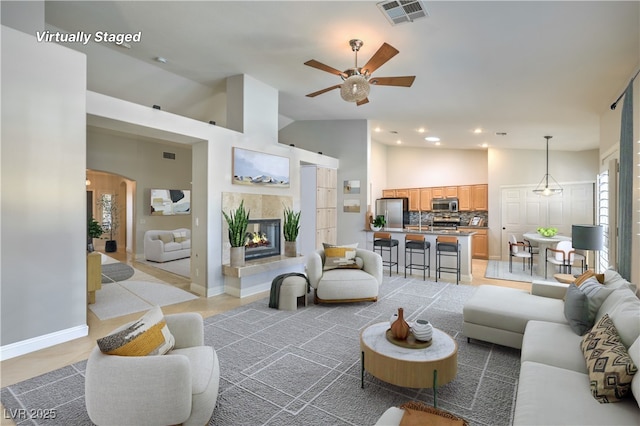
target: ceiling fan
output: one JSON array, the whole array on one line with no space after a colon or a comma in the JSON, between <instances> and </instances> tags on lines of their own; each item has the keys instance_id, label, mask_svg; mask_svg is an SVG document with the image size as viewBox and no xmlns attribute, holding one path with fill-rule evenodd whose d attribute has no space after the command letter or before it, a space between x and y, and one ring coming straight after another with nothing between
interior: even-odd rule
<instances>
[{"instance_id":1,"label":"ceiling fan","mask_svg":"<svg viewBox=\"0 0 640 426\"><path fill-rule=\"evenodd\" d=\"M361 40L353 39L348 42L355 53L355 66L344 71L341 71L314 60L310 60L304 63L305 65L340 76L344 82L306 95L308 97L313 97L335 89L340 88L342 98L348 102L354 102L359 106L369 102L368 97L371 84L378 85L410 87L415 80L415 76L381 77L372 77L373 72L400 52L385 42L363 67L358 67L357 60L357 55L359 50L364 44Z\"/></svg>"}]
</instances>

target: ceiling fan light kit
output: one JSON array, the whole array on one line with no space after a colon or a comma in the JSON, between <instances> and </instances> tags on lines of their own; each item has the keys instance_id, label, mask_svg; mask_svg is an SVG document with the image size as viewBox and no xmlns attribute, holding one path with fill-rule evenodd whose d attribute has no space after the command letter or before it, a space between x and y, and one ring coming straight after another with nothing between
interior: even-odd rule
<instances>
[{"instance_id":1,"label":"ceiling fan light kit","mask_svg":"<svg viewBox=\"0 0 640 426\"><path fill-rule=\"evenodd\" d=\"M354 102L359 106L369 102L368 98L371 84L378 85L410 87L415 79L415 76L392 77L383 77L371 78L372 73L398 53L399 51L385 42L367 63L362 67L358 67L357 60L357 56L358 52L364 43L360 40L356 39L351 39L349 43L355 55L355 62L354 67L343 71L334 68L314 60L309 60L303 64L341 77L344 82L306 95L308 97L314 97L332 90L339 88L342 99L348 102Z\"/></svg>"},{"instance_id":2,"label":"ceiling fan light kit","mask_svg":"<svg viewBox=\"0 0 640 426\"><path fill-rule=\"evenodd\" d=\"M546 172L537 187L532 191L538 195L549 196L553 195L562 194L563 190L559 183L549 174L549 140L553 136L544 136L546 140ZM549 177L556 186L549 187Z\"/></svg>"}]
</instances>

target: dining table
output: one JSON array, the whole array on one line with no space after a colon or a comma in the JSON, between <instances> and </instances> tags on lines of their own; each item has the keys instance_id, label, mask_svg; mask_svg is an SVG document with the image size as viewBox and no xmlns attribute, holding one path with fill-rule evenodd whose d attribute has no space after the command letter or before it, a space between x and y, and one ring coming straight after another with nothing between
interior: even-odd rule
<instances>
[{"instance_id":1,"label":"dining table","mask_svg":"<svg viewBox=\"0 0 640 426\"><path fill-rule=\"evenodd\" d=\"M546 257L546 248L550 247L554 247L558 242L563 241L571 241L571 237L563 235L557 234L555 236L551 237L542 236L542 235L536 232L531 232L529 233L524 233L523 236L524 239L529 241L538 243L539 250L540 256Z\"/></svg>"}]
</instances>

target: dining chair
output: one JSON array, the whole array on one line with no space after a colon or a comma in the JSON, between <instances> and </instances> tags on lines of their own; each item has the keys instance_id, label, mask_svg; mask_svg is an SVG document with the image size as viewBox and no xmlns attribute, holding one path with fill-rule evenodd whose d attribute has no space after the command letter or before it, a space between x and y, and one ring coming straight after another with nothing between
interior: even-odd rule
<instances>
[{"instance_id":1,"label":"dining chair","mask_svg":"<svg viewBox=\"0 0 640 426\"><path fill-rule=\"evenodd\" d=\"M512 262L514 257L522 258L523 270L524 272L525 268L525 262L528 260L530 271L532 276L533 254L530 249L530 245L527 243L522 241L518 241L515 235L511 234L509 244L509 272L512 272Z\"/></svg>"},{"instance_id":2,"label":"dining chair","mask_svg":"<svg viewBox=\"0 0 640 426\"><path fill-rule=\"evenodd\" d=\"M547 279L547 265L550 263L559 267L560 273L571 273L571 266L575 259L575 251L572 246L571 241L559 241L555 248L546 247L545 256L545 279Z\"/></svg>"}]
</instances>

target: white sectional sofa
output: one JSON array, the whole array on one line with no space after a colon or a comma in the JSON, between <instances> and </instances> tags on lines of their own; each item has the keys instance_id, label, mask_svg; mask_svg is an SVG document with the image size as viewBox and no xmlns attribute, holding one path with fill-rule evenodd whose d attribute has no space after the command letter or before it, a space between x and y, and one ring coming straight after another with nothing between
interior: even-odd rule
<instances>
[{"instance_id":1,"label":"white sectional sofa","mask_svg":"<svg viewBox=\"0 0 640 426\"><path fill-rule=\"evenodd\" d=\"M583 336L575 333L565 315L565 295L569 306L572 299L567 295L568 284L533 282L531 294L523 290L491 286L481 286L464 307L463 333L469 338L481 340L521 349L521 368L514 414L514 425L640 425L640 373L633 375L630 394L620 402L601 403L593 397L590 386L592 381L582 347ZM640 300L636 294L636 288L614 271L606 271L597 304L591 300L585 304L592 308L601 303L597 311L593 308L595 325L606 315L610 318L624 348L637 368L640 364ZM611 357L605 365L611 365Z\"/></svg>"},{"instance_id":2,"label":"white sectional sofa","mask_svg":"<svg viewBox=\"0 0 640 426\"><path fill-rule=\"evenodd\" d=\"M145 259L149 261L159 262L163 262L191 257L191 247L190 230L185 228L179 228L174 230L149 230L145 232L144 241L144 249Z\"/></svg>"}]
</instances>

